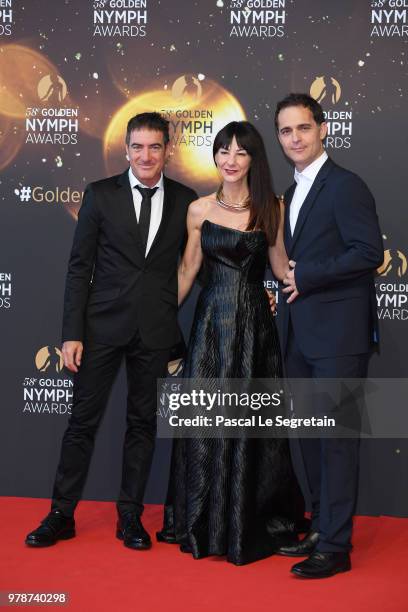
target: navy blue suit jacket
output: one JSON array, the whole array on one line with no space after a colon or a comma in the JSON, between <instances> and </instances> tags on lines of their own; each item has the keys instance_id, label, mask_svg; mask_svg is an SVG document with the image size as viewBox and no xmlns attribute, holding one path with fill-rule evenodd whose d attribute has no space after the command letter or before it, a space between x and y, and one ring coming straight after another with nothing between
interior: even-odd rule
<instances>
[{"instance_id":1,"label":"navy blue suit jacket","mask_svg":"<svg viewBox=\"0 0 408 612\"><path fill-rule=\"evenodd\" d=\"M300 294L291 305L286 304L287 295L283 294L283 328L282 348L285 353L290 318L297 343L304 355L310 358L320 358L367 353L378 336L374 274L383 261L383 244L373 197L365 183L355 174L336 165L332 160L328 159L320 170L301 208L293 237L290 230L289 217L290 204L296 187L296 182L285 193L285 213L284 240L289 259L296 261L295 280Z\"/></svg>"}]
</instances>

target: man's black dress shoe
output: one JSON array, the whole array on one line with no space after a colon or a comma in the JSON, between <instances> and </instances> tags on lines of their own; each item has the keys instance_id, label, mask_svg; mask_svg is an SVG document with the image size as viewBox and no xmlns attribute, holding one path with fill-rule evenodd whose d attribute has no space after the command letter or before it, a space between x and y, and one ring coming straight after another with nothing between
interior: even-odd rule
<instances>
[{"instance_id":1,"label":"man's black dress shoe","mask_svg":"<svg viewBox=\"0 0 408 612\"><path fill-rule=\"evenodd\" d=\"M152 547L151 538L144 528L140 518L138 515L130 514L125 514L127 515L120 516L117 523L116 537L121 540L123 540L124 546L138 550L146 550Z\"/></svg>"},{"instance_id":2,"label":"man's black dress shoe","mask_svg":"<svg viewBox=\"0 0 408 612\"><path fill-rule=\"evenodd\" d=\"M290 557L307 556L311 555L314 551L319 539L319 533L315 531L310 531L303 540L286 545L282 546L277 550L277 554Z\"/></svg>"},{"instance_id":3,"label":"man's black dress shoe","mask_svg":"<svg viewBox=\"0 0 408 612\"><path fill-rule=\"evenodd\" d=\"M173 544L177 543L176 538L174 531L169 529L164 528L160 531L156 532L156 538L158 542L164 542L169 544Z\"/></svg>"},{"instance_id":4,"label":"man's black dress shoe","mask_svg":"<svg viewBox=\"0 0 408 612\"><path fill-rule=\"evenodd\" d=\"M176 544L176 538L174 525L173 512L173 508L169 506L165 506L164 511L164 518L163 527L160 531L156 532L156 537L157 541L172 544Z\"/></svg>"},{"instance_id":5,"label":"man's black dress shoe","mask_svg":"<svg viewBox=\"0 0 408 612\"><path fill-rule=\"evenodd\" d=\"M75 537L75 523L74 518L65 517L59 510L52 510L42 522L38 528L28 534L25 541L26 544L31 547L44 547L51 546L57 543L58 540L66 540Z\"/></svg>"},{"instance_id":6,"label":"man's black dress shoe","mask_svg":"<svg viewBox=\"0 0 408 612\"><path fill-rule=\"evenodd\" d=\"M351 570L351 563L349 553L345 552L318 552L316 551L307 559L294 565L290 571L297 576L305 578L324 578L329 577L341 572L345 572Z\"/></svg>"},{"instance_id":7,"label":"man's black dress shoe","mask_svg":"<svg viewBox=\"0 0 408 612\"><path fill-rule=\"evenodd\" d=\"M188 542L187 540L185 541L183 541L180 545L180 551L184 553L190 553L190 555L193 551L192 547L191 546Z\"/></svg>"}]
</instances>

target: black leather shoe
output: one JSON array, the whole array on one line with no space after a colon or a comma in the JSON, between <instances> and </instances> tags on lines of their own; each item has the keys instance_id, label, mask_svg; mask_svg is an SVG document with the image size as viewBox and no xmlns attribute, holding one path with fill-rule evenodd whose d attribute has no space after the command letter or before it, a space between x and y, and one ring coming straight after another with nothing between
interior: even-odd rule
<instances>
[{"instance_id":1,"label":"black leather shoe","mask_svg":"<svg viewBox=\"0 0 408 612\"><path fill-rule=\"evenodd\" d=\"M351 563L349 554L346 552L314 552L308 559L296 564L292 567L291 572L297 576L305 578L323 578L330 577L338 573L345 572L351 570Z\"/></svg>"},{"instance_id":2,"label":"black leather shoe","mask_svg":"<svg viewBox=\"0 0 408 612\"><path fill-rule=\"evenodd\" d=\"M319 539L319 533L315 531L310 531L303 540L290 544L282 546L277 550L277 554L290 557L307 556L311 555L314 551Z\"/></svg>"},{"instance_id":3,"label":"black leather shoe","mask_svg":"<svg viewBox=\"0 0 408 612\"><path fill-rule=\"evenodd\" d=\"M75 537L75 523L74 518L67 518L58 510L52 510L42 522L38 528L28 534L25 541L26 545L33 547L45 547L55 545L58 540L66 540Z\"/></svg>"},{"instance_id":4,"label":"black leather shoe","mask_svg":"<svg viewBox=\"0 0 408 612\"><path fill-rule=\"evenodd\" d=\"M146 550L151 548L151 538L144 528L140 518L138 515L131 514L127 514L118 518L116 536L119 540L123 540L124 546L138 550Z\"/></svg>"},{"instance_id":5,"label":"black leather shoe","mask_svg":"<svg viewBox=\"0 0 408 612\"><path fill-rule=\"evenodd\" d=\"M190 555L193 551L192 548L188 542L186 541L180 544L180 551L184 553L190 553Z\"/></svg>"},{"instance_id":6,"label":"black leather shoe","mask_svg":"<svg viewBox=\"0 0 408 612\"><path fill-rule=\"evenodd\" d=\"M166 528L164 528L160 531L156 532L156 538L158 542L164 542L169 544L173 544L177 543L176 538L174 531L171 530Z\"/></svg>"},{"instance_id":7,"label":"black leather shoe","mask_svg":"<svg viewBox=\"0 0 408 612\"><path fill-rule=\"evenodd\" d=\"M160 531L156 532L156 537L157 541L166 543L173 544L177 543L176 540L173 515L173 508L170 506L165 506L164 511L164 518L163 527Z\"/></svg>"}]
</instances>

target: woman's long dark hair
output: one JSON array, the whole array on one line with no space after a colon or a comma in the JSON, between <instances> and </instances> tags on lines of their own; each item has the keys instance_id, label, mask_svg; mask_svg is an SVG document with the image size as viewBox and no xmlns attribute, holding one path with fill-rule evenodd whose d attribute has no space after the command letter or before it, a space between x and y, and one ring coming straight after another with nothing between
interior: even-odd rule
<instances>
[{"instance_id":1,"label":"woman's long dark hair","mask_svg":"<svg viewBox=\"0 0 408 612\"><path fill-rule=\"evenodd\" d=\"M250 204L250 215L247 230L261 229L265 232L270 245L275 244L280 218L280 211L279 202L273 190L272 180L263 139L255 127L247 121L235 121L228 124L217 133L213 146L213 152L214 162L216 153L222 148L229 149L234 136L235 136L238 146L245 150L251 157L251 163L248 175L248 181Z\"/></svg>"}]
</instances>

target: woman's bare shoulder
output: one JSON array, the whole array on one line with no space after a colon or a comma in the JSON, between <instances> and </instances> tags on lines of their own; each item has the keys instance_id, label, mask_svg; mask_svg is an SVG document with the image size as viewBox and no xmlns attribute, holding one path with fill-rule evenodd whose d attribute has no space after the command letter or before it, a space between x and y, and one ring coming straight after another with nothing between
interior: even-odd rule
<instances>
[{"instance_id":1,"label":"woman's bare shoulder","mask_svg":"<svg viewBox=\"0 0 408 612\"><path fill-rule=\"evenodd\" d=\"M211 210L216 204L215 193L203 196L192 202L189 206L189 216L195 219L199 219L204 220L208 215Z\"/></svg>"}]
</instances>

